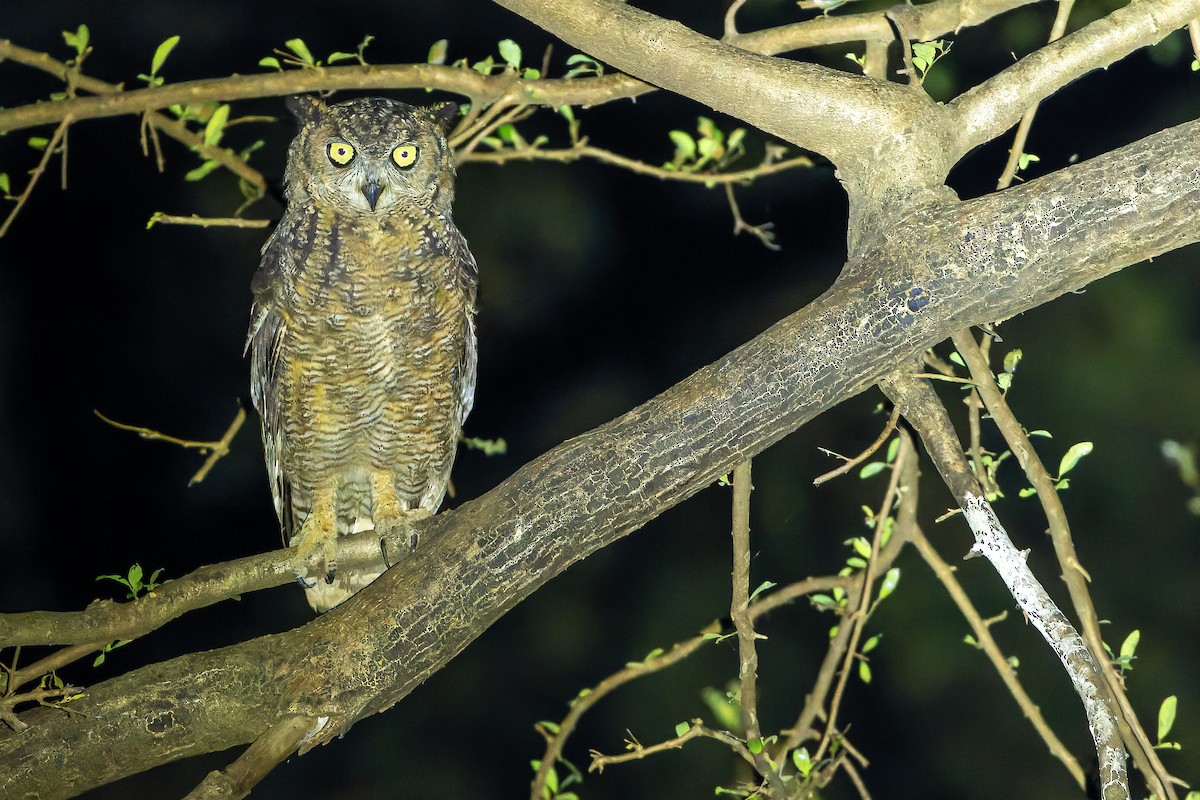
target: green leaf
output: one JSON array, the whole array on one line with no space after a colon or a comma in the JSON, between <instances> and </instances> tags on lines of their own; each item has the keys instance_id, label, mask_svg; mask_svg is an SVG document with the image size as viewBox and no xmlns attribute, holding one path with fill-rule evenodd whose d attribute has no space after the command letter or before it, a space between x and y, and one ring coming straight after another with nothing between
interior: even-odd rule
<instances>
[{"instance_id":1,"label":"green leaf","mask_svg":"<svg viewBox=\"0 0 1200 800\"><path fill-rule=\"evenodd\" d=\"M1036 494L1036 490L1032 487L1027 487L1020 490L1018 494L1020 498L1027 498Z\"/></svg>"},{"instance_id":2,"label":"green leaf","mask_svg":"<svg viewBox=\"0 0 1200 800\"><path fill-rule=\"evenodd\" d=\"M776 586L776 583L769 581L763 581L749 596L749 601L753 601L760 593Z\"/></svg>"},{"instance_id":3,"label":"green leaf","mask_svg":"<svg viewBox=\"0 0 1200 800\"><path fill-rule=\"evenodd\" d=\"M448 39L440 39L433 43L430 48L427 55L427 63L440 65L445 63L449 44Z\"/></svg>"},{"instance_id":4,"label":"green leaf","mask_svg":"<svg viewBox=\"0 0 1200 800\"><path fill-rule=\"evenodd\" d=\"M965 366L965 363L962 358L960 354L956 351L950 353L949 358L951 362L961 366Z\"/></svg>"},{"instance_id":5,"label":"green leaf","mask_svg":"<svg viewBox=\"0 0 1200 800\"><path fill-rule=\"evenodd\" d=\"M559 786L559 782L556 770L552 768L546 774L545 786L549 797L553 797L558 792Z\"/></svg>"},{"instance_id":6,"label":"green leaf","mask_svg":"<svg viewBox=\"0 0 1200 800\"><path fill-rule=\"evenodd\" d=\"M567 58L566 64L572 68L564 76L569 79L581 76L590 75L601 76L603 73L603 67L600 63L588 56L577 53Z\"/></svg>"},{"instance_id":7,"label":"green leaf","mask_svg":"<svg viewBox=\"0 0 1200 800\"><path fill-rule=\"evenodd\" d=\"M174 35L163 41L156 50L152 60L151 69L151 75L157 75L170 53L179 42L181 37L178 35Z\"/></svg>"},{"instance_id":8,"label":"green leaf","mask_svg":"<svg viewBox=\"0 0 1200 800\"><path fill-rule=\"evenodd\" d=\"M858 668L858 674L861 681L865 684L869 684L871 681L871 670L867 661L859 661Z\"/></svg>"},{"instance_id":9,"label":"green leaf","mask_svg":"<svg viewBox=\"0 0 1200 800\"><path fill-rule=\"evenodd\" d=\"M807 778L811 772L813 767L810 755L804 746L792 751L792 761L799 775L803 778Z\"/></svg>"},{"instance_id":10,"label":"green leaf","mask_svg":"<svg viewBox=\"0 0 1200 800\"><path fill-rule=\"evenodd\" d=\"M33 136L28 138L27 142L30 147L37 150L44 151L49 143L49 139L45 137Z\"/></svg>"},{"instance_id":11,"label":"green leaf","mask_svg":"<svg viewBox=\"0 0 1200 800\"><path fill-rule=\"evenodd\" d=\"M341 61L356 60L359 56L356 54L339 51L335 51L328 56L326 61L330 64L336 63Z\"/></svg>"},{"instance_id":12,"label":"green leaf","mask_svg":"<svg viewBox=\"0 0 1200 800\"><path fill-rule=\"evenodd\" d=\"M522 78L526 80L536 80L540 78L541 74L540 70L533 68L527 68L522 71Z\"/></svg>"},{"instance_id":13,"label":"green leaf","mask_svg":"<svg viewBox=\"0 0 1200 800\"><path fill-rule=\"evenodd\" d=\"M882 634L878 634L869 638L862 646L861 651L864 655L876 648L882 637Z\"/></svg>"},{"instance_id":14,"label":"green leaf","mask_svg":"<svg viewBox=\"0 0 1200 800\"><path fill-rule=\"evenodd\" d=\"M304 41L299 38L294 38L286 41L285 45L305 63L309 65L315 65L314 59L309 49Z\"/></svg>"},{"instance_id":15,"label":"green leaf","mask_svg":"<svg viewBox=\"0 0 1200 800\"><path fill-rule=\"evenodd\" d=\"M9 195L11 191L10 179L7 173L0 173L0 191L5 195Z\"/></svg>"},{"instance_id":16,"label":"green leaf","mask_svg":"<svg viewBox=\"0 0 1200 800\"><path fill-rule=\"evenodd\" d=\"M1084 441L1071 446L1060 462L1058 474L1060 478L1065 475L1075 467L1081 459L1091 453L1094 447L1093 443L1089 441Z\"/></svg>"},{"instance_id":17,"label":"green leaf","mask_svg":"<svg viewBox=\"0 0 1200 800\"><path fill-rule=\"evenodd\" d=\"M879 592L879 600L885 599L893 592L898 584L901 575L901 571L899 567L893 567L887 571L881 584Z\"/></svg>"},{"instance_id":18,"label":"green leaf","mask_svg":"<svg viewBox=\"0 0 1200 800\"><path fill-rule=\"evenodd\" d=\"M738 128L730 133L727 143L727 148L729 151L740 150L743 144L746 134L746 130L742 128Z\"/></svg>"},{"instance_id":19,"label":"green leaf","mask_svg":"<svg viewBox=\"0 0 1200 800\"><path fill-rule=\"evenodd\" d=\"M1022 153L1018 158L1018 171L1025 171L1031 163L1037 162L1041 161L1039 157L1030 153Z\"/></svg>"},{"instance_id":20,"label":"green leaf","mask_svg":"<svg viewBox=\"0 0 1200 800\"><path fill-rule=\"evenodd\" d=\"M757 755L763 751L763 742L761 737L757 737L746 741L747 747L752 754Z\"/></svg>"},{"instance_id":21,"label":"green leaf","mask_svg":"<svg viewBox=\"0 0 1200 800\"><path fill-rule=\"evenodd\" d=\"M130 587L136 590L138 588L142 585L143 571L142 567L137 562L130 567L128 574L128 580Z\"/></svg>"},{"instance_id":22,"label":"green leaf","mask_svg":"<svg viewBox=\"0 0 1200 800\"><path fill-rule=\"evenodd\" d=\"M1018 365L1023 357L1023 353L1021 349L1013 349L1006 354L1003 361L1003 368L1006 373L1014 373Z\"/></svg>"},{"instance_id":23,"label":"green leaf","mask_svg":"<svg viewBox=\"0 0 1200 800\"><path fill-rule=\"evenodd\" d=\"M1157 739L1160 744L1169 733L1175 720L1177 709L1177 696L1171 695L1165 699L1161 705L1158 714L1157 735Z\"/></svg>"},{"instance_id":24,"label":"green leaf","mask_svg":"<svg viewBox=\"0 0 1200 800\"><path fill-rule=\"evenodd\" d=\"M537 725L544 729L553 735L557 735L560 730L559 724L548 720L544 720L537 723Z\"/></svg>"},{"instance_id":25,"label":"green leaf","mask_svg":"<svg viewBox=\"0 0 1200 800\"><path fill-rule=\"evenodd\" d=\"M211 160L206 160L200 166L193 169L185 174L184 179L191 182L199 181L218 168L218 163Z\"/></svg>"},{"instance_id":26,"label":"green leaf","mask_svg":"<svg viewBox=\"0 0 1200 800\"><path fill-rule=\"evenodd\" d=\"M257 64L262 67L273 68L278 70L282 70L282 66L277 58L273 56L269 56L262 59Z\"/></svg>"},{"instance_id":27,"label":"green leaf","mask_svg":"<svg viewBox=\"0 0 1200 800\"><path fill-rule=\"evenodd\" d=\"M206 124L204 135L204 145L214 146L218 145L222 137L224 128L228 121L231 107L227 104L222 104L213 113Z\"/></svg>"},{"instance_id":28,"label":"green leaf","mask_svg":"<svg viewBox=\"0 0 1200 800\"><path fill-rule=\"evenodd\" d=\"M676 737L681 737L689 731L691 727L690 723L686 721L679 723L675 726L675 733Z\"/></svg>"},{"instance_id":29,"label":"green leaf","mask_svg":"<svg viewBox=\"0 0 1200 800\"><path fill-rule=\"evenodd\" d=\"M859 472L860 479L866 479L871 477L886 469L887 466L884 462L874 461L868 463L861 468Z\"/></svg>"},{"instance_id":30,"label":"green leaf","mask_svg":"<svg viewBox=\"0 0 1200 800\"><path fill-rule=\"evenodd\" d=\"M472 69L486 76L491 74L495 62L493 57L489 55L488 57L483 60L479 61L472 65Z\"/></svg>"},{"instance_id":31,"label":"green leaf","mask_svg":"<svg viewBox=\"0 0 1200 800\"><path fill-rule=\"evenodd\" d=\"M1135 655L1136 649L1140 641L1140 630L1134 629L1126 638L1123 642L1120 648L1120 657L1123 659L1132 659Z\"/></svg>"},{"instance_id":32,"label":"green leaf","mask_svg":"<svg viewBox=\"0 0 1200 800\"><path fill-rule=\"evenodd\" d=\"M67 45L75 49L77 57L82 55L87 48L90 40L90 32L87 25L81 23L74 33L67 31L62 31L62 35L64 40Z\"/></svg>"},{"instance_id":33,"label":"green leaf","mask_svg":"<svg viewBox=\"0 0 1200 800\"><path fill-rule=\"evenodd\" d=\"M522 52L520 47L513 39L503 39L498 44L498 51L501 57L508 66L514 69L519 69L522 56Z\"/></svg>"},{"instance_id":34,"label":"green leaf","mask_svg":"<svg viewBox=\"0 0 1200 800\"><path fill-rule=\"evenodd\" d=\"M864 569L867 565L866 560L855 557L851 557L846 560L847 565L855 569Z\"/></svg>"},{"instance_id":35,"label":"green leaf","mask_svg":"<svg viewBox=\"0 0 1200 800\"><path fill-rule=\"evenodd\" d=\"M847 542L854 550L859 555L865 559L869 559L872 553L871 544L863 537L855 537Z\"/></svg>"},{"instance_id":36,"label":"green leaf","mask_svg":"<svg viewBox=\"0 0 1200 800\"><path fill-rule=\"evenodd\" d=\"M681 130L673 130L668 133L669 137L676 148L676 156L675 163L679 163L694 160L697 148L694 138L686 132Z\"/></svg>"},{"instance_id":37,"label":"green leaf","mask_svg":"<svg viewBox=\"0 0 1200 800\"><path fill-rule=\"evenodd\" d=\"M106 658L106 651L101 651L93 661L93 668L98 667L104 663Z\"/></svg>"}]
</instances>

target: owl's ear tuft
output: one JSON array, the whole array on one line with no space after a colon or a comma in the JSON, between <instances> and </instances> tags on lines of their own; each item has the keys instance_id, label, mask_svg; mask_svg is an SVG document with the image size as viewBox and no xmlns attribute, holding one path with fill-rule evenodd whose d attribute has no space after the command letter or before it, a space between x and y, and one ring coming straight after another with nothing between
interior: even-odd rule
<instances>
[{"instance_id":1,"label":"owl's ear tuft","mask_svg":"<svg viewBox=\"0 0 1200 800\"><path fill-rule=\"evenodd\" d=\"M459 106L456 102L448 101L425 107L426 113L443 134L448 136L460 119Z\"/></svg>"},{"instance_id":2,"label":"owl's ear tuft","mask_svg":"<svg viewBox=\"0 0 1200 800\"><path fill-rule=\"evenodd\" d=\"M301 123L311 122L318 118L327 108L325 102L315 95L294 95L285 99L285 105Z\"/></svg>"}]
</instances>

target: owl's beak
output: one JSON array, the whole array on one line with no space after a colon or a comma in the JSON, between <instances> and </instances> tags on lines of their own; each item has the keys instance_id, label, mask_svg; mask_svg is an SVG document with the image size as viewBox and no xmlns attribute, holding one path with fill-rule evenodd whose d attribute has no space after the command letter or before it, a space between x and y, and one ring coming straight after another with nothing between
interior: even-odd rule
<instances>
[{"instance_id":1,"label":"owl's beak","mask_svg":"<svg viewBox=\"0 0 1200 800\"><path fill-rule=\"evenodd\" d=\"M370 175L362 188L363 193L367 200L372 211L375 211L378 199L384 190L384 186L375 175Z\"/></svg>"}]
</instances>

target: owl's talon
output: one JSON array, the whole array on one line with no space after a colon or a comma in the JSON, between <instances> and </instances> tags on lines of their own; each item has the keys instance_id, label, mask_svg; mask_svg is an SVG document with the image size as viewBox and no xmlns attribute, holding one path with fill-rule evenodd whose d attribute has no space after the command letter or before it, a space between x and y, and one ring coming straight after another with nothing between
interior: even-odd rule
<instances>
[{"instance_id":1,"label":"owl's talon","mask_svg":"<svg viewBox=\"0 0 1200 800\"><path fill-rule=\"evenodd\" d=\"M305 589L312 589L317 585L316 581L310 579L304 575L297 575L295 579L297 584L298 584Z\"/></svg>"}]
</instances>

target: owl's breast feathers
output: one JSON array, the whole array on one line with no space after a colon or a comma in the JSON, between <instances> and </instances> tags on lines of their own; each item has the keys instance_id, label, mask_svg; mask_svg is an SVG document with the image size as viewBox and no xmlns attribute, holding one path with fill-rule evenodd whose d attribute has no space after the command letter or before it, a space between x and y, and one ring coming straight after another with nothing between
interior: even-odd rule
<instances>
[{"instance_id":1,"label":"owl's breast feathers","mask_svg":"<svg viewBox=\"0 0 1200 800\"><path fill-rule=\"evenodd\" d=\"M361 514L371 500L353 495L367 493L372 475L389 473L403 507L436 511L444 495L462 423L472 404L475 378L474 314L478 271L463 239L448 217L435 214L413 219L400 216L348 219L315 209L291 206L265 247L263 261L255 280L255 314L250 337L255 404L263 415L265 444L286 539L311 508L314 493L334 475L339 482L339 516Z\"/></svg>"}]
</instances>

